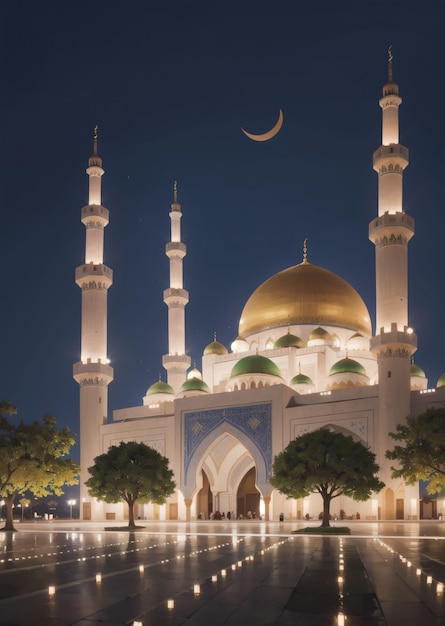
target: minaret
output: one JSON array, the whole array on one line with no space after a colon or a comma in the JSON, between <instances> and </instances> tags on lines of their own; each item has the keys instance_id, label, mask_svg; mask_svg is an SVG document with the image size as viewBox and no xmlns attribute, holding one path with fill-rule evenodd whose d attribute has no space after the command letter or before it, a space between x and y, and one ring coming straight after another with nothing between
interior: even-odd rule
<instances>
[{"instance_id":1,"label":"minaret","mask_svg":"<svg viewBox=\"0 0 445 626\"><path fill-rule=\"evenodd\" d=\"M186 246L181 240L181 206L178 201L177 190L177 181L174 185L174 195L170 213L171 225L171 241L166 244L166 254L170 262L170 287L163 292L164 301L168 308L168 354L163 356L163 365L167 371L167 382L177 394L181 385L186 379L186 371L190 366L190 358L185 353L185 307L189 300L188 291L183 288L183 259L186 254Z\"/></svg>"},{"instance_id":2,"label":"minaret","mask_svg":"<svg viewBox=\"0 0 445 626\"><path fill-rule=\"evenodd\" d=\"M80 440L81 492L80 514L82 519L94 519L100 516L100 504L89 496L84 484L88 476L88 469L93 463L94 457L101 453L100 425L107 423L108 399L108 386L113 379L113 368L108 364L107 349L107 290L112 285L113 271L103 263L104 241L104 229L109 221L109 212L101 203L101 178L104 173L102 166L102 159L97 155L98 126L94 130L93 153L88 162L89 166L86 171L89 177L89 204L81 209L81 220L86 229L85 263L76 268L75 279L82 292L81 351L81 360L73 365L73 376L80 386Z\"/></svg>"},{"instance_id":3,"label":"minaret","mask_svg":"<svg viewBox=\"0 0 445 626\"><path fill-rule=\"evenodd\" d=\"M371 341L371 350L377 355L379 382L379 418L378 435L379 465L387 468L381 472L381 477L387 486L387 495L383 496L381 511L383 519L395 518L397 501L397 514L407 516L411 514L409 509L401 510L401 496L393 493L397 487L391 479L388 464L384 457L385 451L393 447L394 441L388 436L388 432L394 432L398 423L403 423L410 412L410 358L417 348L417 338L408 324L408 243L414 233L414 220L403 209L402 187L404 170L408 164L408 149L399 143L399 125L398 110L401 103L398 86L393 80L393 55L390 47L388 51L388 79L383 88L383 96L379 102L382 109L382 144L373 154L373 166L378 175L378 217L369 224L369 237L376 249L376 332Z\"/></svg>"}]
</instances>

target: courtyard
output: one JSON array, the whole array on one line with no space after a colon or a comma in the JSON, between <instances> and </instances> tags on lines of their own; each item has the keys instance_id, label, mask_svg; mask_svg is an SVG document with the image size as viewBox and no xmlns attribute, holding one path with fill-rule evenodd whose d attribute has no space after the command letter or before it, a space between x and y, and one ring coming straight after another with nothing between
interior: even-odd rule
<instances>
[{"instance_id":1,"label":"courtyard","mask_svg":"<svg viewBox=\"0 0 445 626\"><path fill-rule=\"evenodd\" d=\"M140 522L146 527L136 532L104 529L104 523L66 521L17 523L18 533L0 533L0 626L63 625L90 626L132 625L237 626L247 625L356 626L436 626L445 624L445 522L348 522L352 535L330 537L291 535L301 522L220 521L187 523L169 522Z\"/></svg>"}]
</instances>

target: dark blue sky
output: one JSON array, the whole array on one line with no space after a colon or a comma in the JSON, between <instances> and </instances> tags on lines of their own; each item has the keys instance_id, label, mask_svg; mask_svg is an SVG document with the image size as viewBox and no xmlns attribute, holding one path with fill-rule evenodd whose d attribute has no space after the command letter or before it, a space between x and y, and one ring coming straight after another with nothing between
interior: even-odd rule
<instances>
[{"instance_id":1,"label":"dark blue sky","mask_svg":"<svg viewBox=\"0 0 445 626\"><path fill-rule=\"evenodd\" d=\"M404 209L416 219L416 234L410 245L410 322L420 338L416 362L425 369L432 387L445 368L443 261L444 203L443 145L445 140L443 67L445 10L442 0L427 2L381 0L300 2L223 1L30 2L5 3L2 10L1 234L2 305L0 380L1 397L12 401L26 420L39 418L47 411L78 433L78 387L72 378L72 364L79 359L81 292L74 282L74 267L84 262L85 230L79 212L88 199L87 160L91 153L93 125L99 124L99 152L104 161L103 204L110 210L110 224L106 230L105 261L114 271L114 284L109 292L109 354L116 376L109 389L110 410L140 404L147 387L159 377L162 356L167 350L167 309L161 298L169 278L165 245L170 233L169 213L174 179L178 179L184 241L189 248L184 263L184 282L191 295L186 314L188 354L198 362L214 331L226 346L234 339L243 305L256 287L273 273L301 261L303 238L309 237L309 261L338 273L360 292L375 320L374 249L367 236L369 222L377 213L377 176L372 169L372 152L380 145L381 110L377 103L386 77L388 44L394 45L394 74L404 101L400 109L401 140L410 150L410 164L405 173ZM264 143L250 142L239 129L262 133L275 123L280 107L284 113L283 129L275 139Z\"/></svg>"}]
</instances>

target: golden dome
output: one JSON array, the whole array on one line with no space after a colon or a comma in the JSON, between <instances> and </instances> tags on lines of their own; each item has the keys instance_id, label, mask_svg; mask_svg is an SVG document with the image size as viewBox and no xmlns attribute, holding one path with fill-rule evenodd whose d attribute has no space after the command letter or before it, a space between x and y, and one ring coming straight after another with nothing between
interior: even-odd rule
<instances>
[{"instance_id":1,"label":"golden dome","mask_svg":"<svg viewBox=\"0 0 445 626\"><path fill-rule=\"evenodd\" d=\"M300 264L286 269L268 279L254 291L244 307L239 324L239 334L246 337L264 330L285 326L305 324L345 327L371 336L371 324L367 307L356 290L339 276L323 268L305 261Z\"/></svg>"}]
</instances>

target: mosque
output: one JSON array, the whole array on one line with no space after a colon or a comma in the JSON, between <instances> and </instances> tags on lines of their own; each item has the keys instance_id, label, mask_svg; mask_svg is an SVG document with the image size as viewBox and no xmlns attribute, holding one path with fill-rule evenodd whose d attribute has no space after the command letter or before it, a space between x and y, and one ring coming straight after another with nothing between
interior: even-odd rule
<instances>
[{"instance_id":1,"label":"mosque","mask_svg":"<svg viewBox=\"0 0 445 626\"><path fill-rule=\"evenodd\" d=\"M300 500L288 500L269 485L274 457L295 437L322 427L350 435L375 452L385 487L366 502L356 502L344 496L334 500L330 511L370 520L429 518L445 508L445 502L420 500L418 488L393 479L384 452L394 445L388 434L410 414L417 415L432 406L445 405L445 373L431 389L424 372L412 359L417 347L417 337L408 323L408 244L414 233L414 219L404 211L402 197L403 173L409 162L408 149L399 143L399 87L393 80L393 62L390 54L387 80L379 103L382 109L382 144L373 154L373 166L378 175L378 213L369 226L369 237L376 247L376 329L373 335L370 313L358 292L341 277L308 261L306 246L301 263L270 277L250 295L241 313L238 335L229 348L216 340L203 348L202 371L193 366L185 350L185 309L190 296L183 286L183 262L187 247L181 239L181 211L176 184L170 213L171 237L165 247L170 269L169 286L162 295L168 310L168 352L162 359L168 382L154 381L142 398L142 404L114 411L108 422L108 387L114 376L107 357L107 292L113 281L112 270L103 263L104 233L110 214L101 203L102 160L98 155L96 130L87 173L89 177L89 204L81 209L81 220L86 229L85 263L76 269L76 282L82 291L81 360L73 365L73 375L80 387L80 435L82 484L95 457L121 441L142 441L168 458L178 488L165 505L139 504L136 514L142 519L183 520L208 519L212 512L230 512L237 517L251 514L266 520L277 520L282 512L286 519L316 518L323 507L318 493ZM125 519L126 505L107 504L90 497L83 483L81 487L81 517L86 520Z\"/></svg>"}]
</instances>

